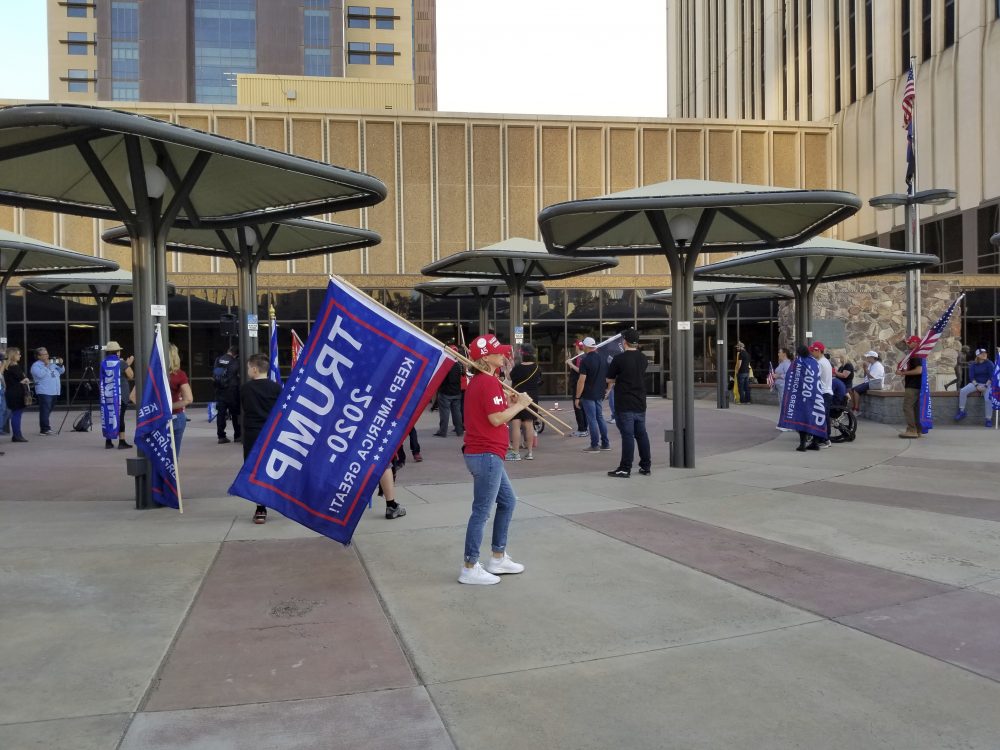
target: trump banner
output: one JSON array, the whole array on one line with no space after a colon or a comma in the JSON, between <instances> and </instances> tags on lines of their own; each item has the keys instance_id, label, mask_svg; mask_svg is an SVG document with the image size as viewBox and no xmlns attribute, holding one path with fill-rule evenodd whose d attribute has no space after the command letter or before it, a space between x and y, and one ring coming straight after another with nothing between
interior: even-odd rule
<instances>
[{"instance_id":1,"label":"trump banner","mask_svg":"<svg viewBox=\"0 0 1000 750\"><path fill-rule=\"evenodd\" d=\"M135 444L149 460L152 466L152 484L153 500L159 504L175 508L183 512L177 467L172 417L172 401L162 348L160 325L156 324L154 343L136 419Z\"/></svg>"},{"instance_id":2,"label":"trump banner","mask_svg":"<svg viewBox=\"0 0 1000 750\"><path fill-rule=\"evenodd\" d=\"M827 438L827 420L826 409L820 385L819 363L812 356L797 356L786 374L784 388L779 416L778 427L807 433L822 439Z\"/></svg>"},{"instance_id":3,"label":"trump banner","mask_svg":"<svg viewBox=\"0 0 1000 750\"><path fill-rule=\"evenodd\" d=\"M455 361L440 343L342 280L332 277L312 330L271 414L229 492L278 511L300 524L347 545L363 512L398 447Z\"/></svg>"},{"instance_id":4,"label":"trump banner","mask_svg":"<svg viewBox=\"0 0 1000 750\"><path fill-rule=\"evenodd\" d=\"M100 364L100 398L102 429L103 436L108 440L114 440L119 438L121 429L120 420L122 400L121 378L123 362L118 356L107 356Z\"/></svg>"}]
</instances>

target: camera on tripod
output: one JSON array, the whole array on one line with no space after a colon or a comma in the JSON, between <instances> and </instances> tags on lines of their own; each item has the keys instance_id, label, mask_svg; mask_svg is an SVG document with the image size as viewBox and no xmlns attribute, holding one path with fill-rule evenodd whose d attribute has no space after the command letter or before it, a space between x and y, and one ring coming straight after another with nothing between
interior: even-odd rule
<instances>
[{"instance_id":1,"label":"camera on tripod","mask_svg":"<svg viewBox=\"0 0 1000 750\"><path fill-rule=\"evenodd\" d=\"M101 345L92 345L94 346L84 347L81 351L81 364L84 369L91 368L96 369L100 363L102 351Z\"/></svg>"}]
</instances>

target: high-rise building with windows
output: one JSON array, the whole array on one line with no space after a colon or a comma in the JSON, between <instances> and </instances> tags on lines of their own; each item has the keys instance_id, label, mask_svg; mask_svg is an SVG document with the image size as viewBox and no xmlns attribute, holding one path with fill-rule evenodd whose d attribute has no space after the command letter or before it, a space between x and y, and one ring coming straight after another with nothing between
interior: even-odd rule
<instances>
[{"instance_id":1,"label":"high-rise building with windows","mask_svg":"<svg viewBox=\"0 0 1000 750\"><path fill-rule=\"evenodd\" d=\"M238 74L257 73L293 76L337 77L414 82L417 109L436 109L435 0L380 0L384 5L347 5L341 0L48 0L50 99L64 101L143 101L236 104Z\"/></svg>"}]
</instances>

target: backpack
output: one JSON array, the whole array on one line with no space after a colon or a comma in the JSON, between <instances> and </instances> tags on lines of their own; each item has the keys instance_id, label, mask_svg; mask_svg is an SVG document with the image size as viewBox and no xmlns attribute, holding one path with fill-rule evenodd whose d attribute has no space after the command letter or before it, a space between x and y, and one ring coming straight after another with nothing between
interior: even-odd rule
<instances>
[{"instance_id":1,"label":"backpack","mask_svg":"<svg viewBox=\"0 0 1000 750\"><path fill-rule=\"evenodd\" d=\"M212 371L212 377L215 388L219 390L226 390L230 385L232 379L230 369L231 360L225 364L221 364L217 359L215 366Z\"/></svg>"},{"instance_id":2,"label":"backpack","mask_svg":"<svg viewBox=\"0 0 1000 750\"><path fill-rule=\"evenodd\" d=\"M77 432L88 432L92 430L92 416L90 410L81 414L73 423L73 430Z\"/></svg>"}]
</instances>

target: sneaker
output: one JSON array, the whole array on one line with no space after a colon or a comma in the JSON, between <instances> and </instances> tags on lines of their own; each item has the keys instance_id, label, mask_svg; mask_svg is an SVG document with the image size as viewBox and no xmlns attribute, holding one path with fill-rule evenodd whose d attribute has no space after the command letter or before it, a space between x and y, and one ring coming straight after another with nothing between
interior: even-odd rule
<instances>
[{"instance_id":1,"label":"sneaker","mask_svg":"<svg viewBox=\"0 0 1000 750\"><path fill-rule=\"evenodd\" d=\"M608 477L623 478L629 478L631 473L627 470L618 468L612 471L607 472Z\"/></svg>"},{"instance_id":2,"label":"sneaker","mask_svg":"<svg viewBox=\"0 0 1000 750\"><path fill-rule=\"evenodd\" d=\"M956 422L960 421L966 417L967 416L966 411L962 410L959 410L956 414L954 418Z\"/></svg>"},{"instance_id":3,"label":"sneaker","mask_svg":"<svg viewBox=\"0 0 1000 750\"><path fill-rule=\"evenodd\" d=\"M113 449L114 445L112 440L108 439L106 439L105 444L105 448L108 449Z\"/></svg>"},{"instance_id":4,"label":"sneaker","mask_svg":"<svg viewBox=\"0 0 1000 750\"><path fill-rule=\"evenodd\" d=\"M48 430L43 431L39 434L46 436L54 436L56 435L55 431L54 431L50 429Z\"/></svg>"},{"instance_id":5,"label":"sneaker","mask_svg":"<svg viewBox=\"0 0 1000 750\"><path fill-rule=\"evenodd\" d=\"M447 437L447 433L444 433L436 432L431 434L436 437L445 438Z\"/></svg>"},{"instance_id":6,"label":"sneaker","mask_svg":"<svg viewBox=\"0 0 1000 750\"><path fill-rule=\"evenodd\" d=\"M224 436L218 439L218 444L226 444L231 442L229 438Z\"/></svg>"},{"instance_id":7,"label":"sneaker","mask_svg":"<svg viewBox=\"0 0 1000 750\"><path fill-rule=\"evenodd\" d=\"M119 440L117 448L122 450L129 449L133 447L133 445L124 440Z\"/></svg>"},{"instance_id":8,"label":"sneaker","mask_svg":"<svg viewBox=\"0 0 1000 750\"><path fill-rule=\"evenodd\" d=\"M585 437L589 436L589 432L587 431L575 431L571 433L572 438L573 437Z\"/></svg>"},{"instance_id":9,"label":"sneaker","mask_svg":"<svg viewBox=\"0 0 1000 750\"><path fill-rule=\"evenodd\" d=\"M518 461L523 460L519 453L514 452L510 450L505 457L505 461Z\"/></svg>"},{"instance_id":10,"label":"sneaker","mask_svg":"<svg viewBox=\"0 0 1000 750\"><path fill-rule=\"evenodd\" d=\"M601 452L602 451L611 451L611 447L609 443L608 445L604 445L600 447Z\"/></svg>"},{"instance_id":11,"label":"sneaker","mask_svg":"<svg viewBox=\"0 0 1000 750\"><path fill-rule=\"evenodd\" d=\"M640 468L639 470L639 474L645 476L650 476L651 474L651 469L646 469Z\"/></svg>"},{"instance_id":12,"label":"sneaker","mask_svg":"<svg viewBox=\"0 0 1000 750\"><path fill-rule=\"evenodd\" d=\"M600 452L601 448L597 446L589 446L581 450L583 451L581 452L592 453Z\"/></svg>"},{"instance_id":13,"label":"sneaker","mask_svg":"<svg viewBox=\"0 0 1000 750\"><path fill-rule=\"evenodd\" d=\"M533 460L534 456L533 457L533 453L530 449L524 457L525 460Z\"/></svg>"},{"instance_id":14,"label":"sneaker","mask_svg":"<svg viewBox=\"0 0 1000 750\"><path fill-rule=\"evenodd\" d=\"M468 568L463 565L462 569L458 578L458 582L463 584L480 585L490 585L499 583L501 579L498 576L488 573L478 561L472 568Z\"/></svg>"},{"instance_id":15,"label":"sneaker","mask_svg":"<svg viewBox=\"0 0 1000 750\"><path fill-rule=\"evenodd\" d=\"M898 434L898 438L911 439L916 439L920 437L920 434L908 430Z\"/></svg>"},{"instance_id":16,"label":"sneaker","mask_svg":"<svg viewBox=\"0 0 1000 750\"><path fill-rule=\"evenodd\" d=\"M505 552L503 557L498 559L491 555L485 566L485 570L490 574L496 575L509 574L517 574L524 571L524 565L514 562Z\"/></svg>"},{"instance_id":17,"label":"sneaker","mask_svg":"<svg viewBox=\"0 0 1000 750\"><path fill-rule=\"evenodd\" d=\"M795 450L799 452L805 452L808 448L804 445L798 445Z\"/></svg>"},{"instance_id":18,"label":"sneaker","mask_svg":"<svg viewBox=\"0 0 1000 750\"><path fill-rule=\"evenodd\" d=\"M267 518L267 513L265 508L258 507L253 516L253 523L258 525L266 523Z\"/></svg>"},{"instance_id":19,"label":"sneaker","mask_svg":"<svg viewBox=\"0 0 1000 750\"><path fill-rule=\"evenodd\" d=\"M815 442L812 442L806 446L806 450L817 451L821 450L819 444Z\"/></svg>"},{"instance_id":20,"label":"sneaker","mask_svg":"<svg viewBox=\"0 0 1000 750\"><path fill-rule=\"evenodd\" d=\"M832 445L831 441L827 440L828 441L822 441L818 444L820 449L824 449L832 447Z\"/></svg>"},{"instance_id":21,"label":"sneaker","mask_svg":"<svg viewBox=\"0 0 1000 750\"><path fill-rule=\"evenodd\" d=\"M423 461L422 457L420 453L413 453L413 460L418 463Z\"/></svg>"},{"instance_id":22,"label":"sneaker","mask_svg":"<svg viewBox=\"0 0 1000 750\"><path fill-rule=\"evenodd\" d=\"M387 519L395 519L406 515L406 511L405 508L397 503L395 506L386 506L385 517Z\"/></svg>"},{"instance_id":23,"label":"sneaker","mask_svg":"<svg viewBox=\"0 0 1000 750\"><path fill-rule=\"evenodd\" d=\"M25 443L29 442L27 439L22 436L15 436L12 438L12 442L17 443Z\"/></svg>"}]
</instances>

